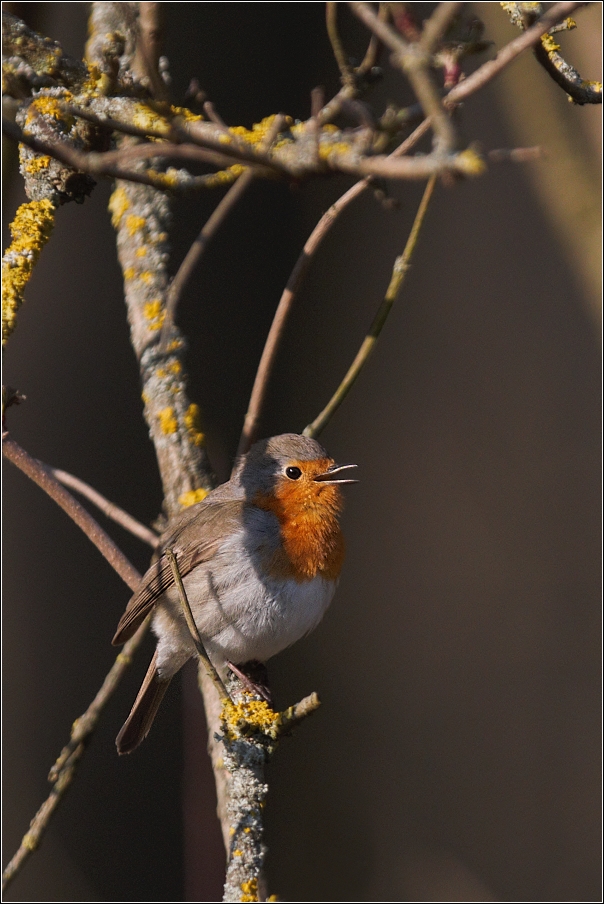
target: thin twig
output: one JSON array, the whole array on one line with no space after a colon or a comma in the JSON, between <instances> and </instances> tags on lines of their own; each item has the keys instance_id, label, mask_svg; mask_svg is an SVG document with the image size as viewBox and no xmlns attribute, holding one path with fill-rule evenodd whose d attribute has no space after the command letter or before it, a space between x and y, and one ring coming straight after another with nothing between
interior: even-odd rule
<instances>
[{"instance_id":1,"label":"thin twig","mask_svg":"<svg viewBox=\"0 0 604 904\"><path fill-rule=\"evenodd\" d=\"M426 24L428 35L425 48L421 42L415 43L409 42L385 21L381 21L370 5L363 2L349 2L350 8L380 40L394 52L393 61L407 76L426 115L432 117L432 123L437 139L437 149L443 154L455 147L456 141L455 131L449 115L443 106L440 95L429 70L431 55L429 49L439 40L453 15L457 12L458 4L452 3L448 4L444 14L439 13L440 6L436 8L437 20L435 25Z\"/></svg>"},{"instance_id":2,"label":"thin twig","mask_svg":"<svg viewBox=\"0 0 604 904\"><path fill-rule=\"evenodd\" d=\"M167 88L159 73L159 59L161 54L162 38L161 8L162 4L158 2L139 2L138 35L135 58L133 62L133 69L140 75L146 76L151 86L154 99L167 99Z\"/></svg>"},{"instance_id":3,"label":"thin twig","mask_svg":"<svg viewBox=\"0 0 604 904\"><path fill-rule=\"evenodd\" d=\"M174 315L184 288L198 264L209 242L250 184L254 175L250 168L240 175L220 201L206 222L189 249L170 285L166 298L165 317L160 339L160 345L164 346L169 337L174 320Z\"/></svg>"},{"instance_id":4,"label":"thin twig","mask_svg":"<svg viewBox=\"0 0 604 904\"><path fill-rule=\"evenodd\" d=\"M378 37L372 33L364 58L356 70L357 77L364 75L372 69L376 64L381 43ZM387 22L390 14L389 4L385 2L379 4L378 17L381 21Z\"/></svg>"},{"instance_id":5,"label":"thin twig","mask_svg":"<svg viewBox=\"0 0 604 904\"><path fill-rule=\"evenodd\" d=\"M463 6L463 2L440 2L432 14L424 23L421 34L419 38L418 45L425 53L432 54L435 50L439 42L445 35L451 23Z\"/></svg>"},{"instance_id":6,"label":"thin twig","mask_svg":"<svg viewBox=\"0 0 604 904\"><path fill-rule=\"evenodd\" d=\"M46 465L31 456L12 439L4 436L2 446L5 457L14 464L44 490L69 516L84 532L123 580L134 591L140 582L141 576L112 540L86 510L57 480Z\"/></svg>"},{"instance_id":7,"label":"thin twig","mask_svg":"<svg viewBox=\"0 0 604 904\"><path fill-rule=\"evenodd\" d=\"M29 856L39 846L53 814L73 779L77 765L86 749L92 733L105 706L116 689L124 673L131 663L134 654L147 632L149 624L148 618L117 656L101 687L88 708L73 724L69 742L63 749L49 773L48 780L54 785L51 793L41 806L31 821L29 830L23 837L19 848L6 867L2 876L2 888L4 892L21 869Z\"/></svg>"},{"instance_id":8,"label":"thin twig","mask_svg":"<svg viewBox=\"0 0 604 904\"><path fill-rule=\"evenodd\" d=\"M62 484L74 490L88 499L108 517L153 548L157 548L159 541L159 536L150 529L141 523L116 504L111 502L84 481L65 471L47 466L49 472Z\"/></svg>"},{"instance_id":9,"label":"thin twig","mask_svg":"<svg viewBox=\"0 0 604 904\"><path fill-rule=\"evenodd\" d=\"M279 301L263 350L255 378L246 414L237 452L237 457L247 452L257 436L259 421L276 355L294 300L316 250L342 210L368 186L368 180L362 180L354 185L331 206L321 218L304 245Z\"/></svg>"},{"instance_id":10,"label":"thin twig","mask_svg":"<svg viewBox=\"0 0 604 904\"><path fill-rule=\"evenodd\" d=\"M212 213L202 228L199 234L191 246L171 283L166 297L165 318L160 337L160 346L164 347L169 338L174 320L175 311L185 286L199 262L209 242L216 233L230 212L250 185L254 177L254 169L248 169L238 177L236 182L231 186ZM277 115L263 143L264 147L268 150L284 125L286 118L282 115Z\"/></svg>"},{"instance_id":11,"label":"thin twig","mask_svg":"<svg viewBox=\"0 0 604 904\"><path fill-rule=\"evenodd\" d=\"M395 261L389 286L368 333L347 373L329 402L316 418L304 429L303 436L317 437L327 424L350 390L373 351L393 304L397 297L409 267L433 192L437 178L433 176L428 182L413 223L404 251Z\"/></svg>"},{"instance_id":12,"label":"thin twig","mask_svg":"<svg viewBox=\"0 0 604 904\"><path fill-rule=\"evenodd\" d=\"M343 210L354 200L362 194L372 181L371 176L356 183L329 208L316 225L303 248L285 287L276 310L265 344L255 378L246 414L237 452L237 456L246 453L256 437L268 385L278 350L292 306L312 258L323 240ZM430 121L425 119L404 142L390 156L400 156L412 148L429 129Z\"/></svg>"},{"instance_id":13,"label":"thin twig","mask_svg":"<svg viewBox=\"0 0 604 904\"><path fill-rule=\"evenodd\" d=\"M509 149L504 148L494 149L490 150L487 154L487 158L490 162L499 163L511 162L512 163L523 163L545 158L547 154L541 146L535 146L531 147L521 147Z\"/></svg>"},{"instance_id":14,"label":"thin twig","mask_svg":"<svg viewBox=\"0 0 604 904\"><path fill-rule=\"evenodd\" d=\"M7 887L17 874L30 854L37 848L55 810L71 782L76 768L105 705L118 685L147 629L145 623L128 642L118 656L94 699L84 714L73 723L70 741L63 750L50 772L49 779L55 786L32 820L29 830L23 838L19 848L5 869L3 875L3 890ZM84 494L98 505L99 501L93 495L108 503L101 496L81 481L64 472L56 472L28 454L14 440L3 437L3 455L36 483L60 506L85 533L130 588L134 590L140 582L141 576L97 523L80 504L60 483L57 474L69 479L64 481ZM108 514L104 507L99 506Z\"/></svg>"},{"instance_id":15,"label":"thin twig","mask_svg":"<svg viewBox=\"0 0 604 904\"><path fill-rule=\"evenodd\" d=\"M340 69L342 84L351 88L356 88L356 80L353 68L349 63L347 56L341 41L337 26L338 4L335 2L326 2L326 24L327 32L337 64Z\"/></svg>"},{"instance_id":16,"label":"thin twig","mask_svg":"<svg viewBox=\"0 0 604 904\"><path fill-rule=\"evenodd\" d=\"M223 682L210 659L206 651L193 616L181 576L176 557L171 548L162 550L169 562L174 580L179 593L181 605L186 622L197 651L198 656L215 685L221 700L233 702Z\"/></svg>"}]
</instances>

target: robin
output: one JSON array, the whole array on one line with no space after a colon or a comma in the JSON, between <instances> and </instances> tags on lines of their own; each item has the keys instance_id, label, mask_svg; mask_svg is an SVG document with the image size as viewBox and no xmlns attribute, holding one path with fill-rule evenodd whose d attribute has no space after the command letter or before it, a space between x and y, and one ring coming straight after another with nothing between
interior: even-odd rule
<instances>
[{"instance_id":1,"label":"robin","mask_svg":"<svg viewBox=\"0 0 604 904\"><path fill-rule=\"evenodd\" d=\"M341 475L356 465L337 465L317 441L295 434L285 434L258 442L238 462L230 480L173 519L160 541L160 550L173 549L195 622L206 651L224 681L229 667L238 675L246 674L240 667L253 661L264 662L314 629L323 616L335 592L344 556L344 543L338 520L343 504L340 485L358 482ZM118 625L112 644L119 645L130 639L150 611L154 610L152 628L158 639L157 648L131 712L115 741L120 755L133 751L148 733L165 692L173 676L197 652L186 622L168 558L161 551L157 560L149 567Z\"/></svg>"}]
</instances>

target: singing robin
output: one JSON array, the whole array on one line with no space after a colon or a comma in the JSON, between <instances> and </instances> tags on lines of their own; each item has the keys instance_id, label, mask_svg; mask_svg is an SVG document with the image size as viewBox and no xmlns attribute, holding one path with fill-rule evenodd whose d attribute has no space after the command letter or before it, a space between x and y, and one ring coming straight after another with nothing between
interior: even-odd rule
<instances>
[{"instance_id":1,"label":"singing robin","mask_svg":"<svg viewBox=\"0 0 604 904\"><path fill-rule=\"evenodd\" d=\"M224 680L228 669L253 661L264 662L314 629L333 598L344 557L344 543L338 519L343 503L340 485L357 482L342 475L355 465L337 465L317 441L295 434L285 434L258 442L238 462L230 480L173 519L160 541L160 550L173 549L197 628L209 657ZM132 752L147 735L170 680L197 651L185 620L169 561L162 552L147 571L119 623L113 642L120 645L131 637L150 611L154 610L152 628L158 639L156 650L131 712L116 739L119 754Z\"/></svg>"}]
</instances>

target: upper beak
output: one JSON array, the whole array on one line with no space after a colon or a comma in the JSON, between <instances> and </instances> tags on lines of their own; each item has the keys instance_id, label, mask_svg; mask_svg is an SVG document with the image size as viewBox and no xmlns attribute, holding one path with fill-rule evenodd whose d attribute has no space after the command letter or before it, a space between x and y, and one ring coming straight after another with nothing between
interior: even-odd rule
<instances>
[{"instance_id":1,"label":"upper beak","mask_svg":"<svg viewBox=\"0 0 604 904\"><path fill-rule=\"evenodd\" d=\"M336 484L353 484L359 482L356 480L338 476L342 472L352 468L356 468L357 464L348 464L340 465L334 464L328 468L325 472L318 475L314 478L315 481Z\"/></svg>"}]
</instances>

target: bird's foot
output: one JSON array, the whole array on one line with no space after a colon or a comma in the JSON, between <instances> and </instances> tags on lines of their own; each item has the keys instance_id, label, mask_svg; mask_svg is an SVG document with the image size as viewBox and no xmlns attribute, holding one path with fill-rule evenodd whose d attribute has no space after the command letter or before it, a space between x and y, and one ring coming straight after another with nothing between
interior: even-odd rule
<instances>
[{"instance_id":1,"label":"bird's foot","mask_svg":"<svg viewBox=\"0 0 604 904\"><path fill-rule=\"evenodd\" d=\"M227 665L232 672L236 675L247 689L254 694L261 697L268 705L272 710L273 706L272 695L268 683L268 672L265 664L256 660L252 660L242 664L237 665L227 660Z\"/></svg>"}]
</instances>

